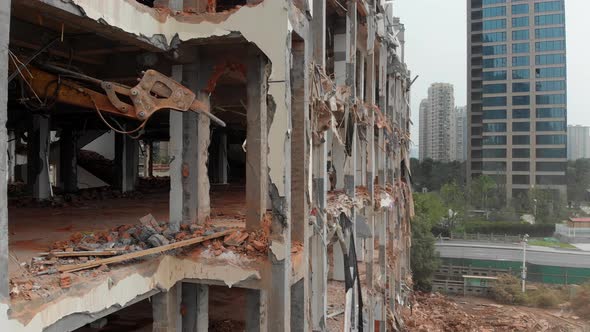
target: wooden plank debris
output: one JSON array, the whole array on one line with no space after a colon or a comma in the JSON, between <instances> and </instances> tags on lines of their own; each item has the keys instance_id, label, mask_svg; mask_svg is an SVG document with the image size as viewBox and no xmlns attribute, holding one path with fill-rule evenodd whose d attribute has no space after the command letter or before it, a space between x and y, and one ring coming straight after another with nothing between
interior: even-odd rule
<instances>
[{"instance_id":1,"label":"wooden plank debris","mask_svg":"<svg viewBox=\"0 0 590 332\"><path fill-rule=\"evenodd\" d=\"M237 229L230 229L219 232L206 236L202 236L158 247L148 249L108 258L95 260L88 263L67 265L60 266L50 272L44 271L44 274L48 274L60 272L74 272L98 267L102 265L106 265L124 262L125 261L139 258L154 254L156 254L175 249L181 248L224 236L233 233Z\"/></svg>"}]
</instances>

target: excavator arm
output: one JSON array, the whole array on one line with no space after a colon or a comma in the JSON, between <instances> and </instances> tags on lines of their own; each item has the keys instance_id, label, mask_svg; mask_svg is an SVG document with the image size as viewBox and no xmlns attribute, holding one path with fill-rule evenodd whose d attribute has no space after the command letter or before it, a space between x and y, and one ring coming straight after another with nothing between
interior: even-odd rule
<instances>
[{"instance_id":1,"label":"excavator arm","mask_svg":"<svg viewBox=\"0 0 590 332\"><path fill-rule=\"evenodd\" d=\"M208 105L198 100L192 91L170 78L154 70L146 70L136 86L130 87L114 82L104 81L62 68L47 64L48 72L28 64L25 68L10 68L19 71L22 79L26 81L26 85L39 97L48 98L54 98L58 102L109 113L114 115L142 121L146 121L156 112L162 109L170 109L183 112L189 111L198 112L209 117L220 126L225 127L225 123L211 113ZM105 93L98 92L93 89L80 85L79 80L92 83L100 87ZM120 96L127 96L131 104L121 100Z\"/></svg>"}]
</instances>

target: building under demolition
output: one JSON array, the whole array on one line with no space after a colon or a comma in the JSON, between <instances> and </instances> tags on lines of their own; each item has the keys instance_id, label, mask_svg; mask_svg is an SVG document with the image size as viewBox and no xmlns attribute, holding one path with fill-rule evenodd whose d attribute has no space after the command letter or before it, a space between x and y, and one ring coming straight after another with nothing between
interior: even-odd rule
<instances>
[{"instance_id":1,"label":"building under demolition","mask_svg":"<svg viewBox=\"0 0 590 332\"><path fill-rule=\"evenodd\" d=\"M404 28L386 0L9 0L0 2L0 117L1 121L0 176L0 325L1 331L240 331L326 331L330 318L342 312L341 330L386 331L399 322L398 315L411 284L409 257L413 208L409 168L410 74L404 62ZM343 281L337 291L341 308L327 307L335 294L328 291L328 280Z\"/></svg>"}]
</instances>

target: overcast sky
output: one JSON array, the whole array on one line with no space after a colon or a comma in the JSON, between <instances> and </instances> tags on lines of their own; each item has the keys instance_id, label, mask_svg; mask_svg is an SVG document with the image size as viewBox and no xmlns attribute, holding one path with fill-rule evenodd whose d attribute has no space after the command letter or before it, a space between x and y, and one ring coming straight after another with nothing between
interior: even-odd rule
<instances>
[{"instance_id":1,"label":"overcast sky","mask_svg":"<svg viewBox=\"0 0 590 332\"><path fill-rule=\"evenodd\" d=\"M420 76L412 87L412 120L414 124L412 131L412 139L417 147L418 141L418 113L420 101L426 97L428 86L436 81L454 84L456 105L461 106L467 104L466 77L466 51L467 47L466 36L466 0L395 0L395 16L399 16L406 27L406 60L413 76ZM568 74L568 124L590 125L590 55L590 20L587 15L590 11L590 0L566 0L566 23Z\"/></svg>"}]
</instances>

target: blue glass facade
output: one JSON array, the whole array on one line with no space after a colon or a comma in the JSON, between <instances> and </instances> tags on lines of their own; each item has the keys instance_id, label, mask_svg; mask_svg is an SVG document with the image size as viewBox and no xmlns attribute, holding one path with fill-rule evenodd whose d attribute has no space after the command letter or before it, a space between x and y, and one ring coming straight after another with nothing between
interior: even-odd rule
<instances>
[{"instance_id":1,"label":"blue glass facade","mask_svg":"<svg viewBox=\"0 0 590 332\"><path fill-rule=\"evenodd\" d=\"M537 144L550 145L556 145L567 144L567 135L538 135L540 136L536 136L536 142Z\"/></svg>"},{"instance_id":2,"label":"blue glass facade","mask_svg":"<svg viewBox=\"0 0 590 332\"><path fill-rule=\"evenodd\" d=\"M553 40L551 41L536 42L535 44L535 48L536 52L557 51L561 51L565 50L566 44L565 45L565 40Z\"/></svg>"},{"instance_id":3,"label":"blue glass facade","mask_svg":"<svg viewBox=\"0 0 590 332\"><path fill-rule=\"evenodd\" d=\"M545 28L535 29L535 37L538 39L546 39L557 38L561 38L565 37L565 28L561 27L556 27L554 28Z\"/></svg>"},{"instance_id":4,"label":"blue glass facade","mask_svg":"<svg viewBox=\"0 0 590 332\"><path fill-rule=\"evenodd\" d=\"M517 30L512 32L512 40L530 40L529 31L528 29L526 30Z\"/></svg>"},{"instance_id":5,"label":"blue glass facade","mask_svg":"<svg viewBox=\"0 0 590 332\"><path fill-rule=\"evenodd\" d=\"M497 19L493 20L487 20L483 22L483 30L494 30L505 29L506 27L506 19Z\"/></svg>"},{"instance_id":6,"label":"blue glass facade","mask_svg":"<svg viewBox=\"0 0 590 332\"><path fill-rule=\"evenodd\" d=\"M506 145L507 143L507 137L505 136L487 136L483 138L483 145Z\"/></svg>"},{"instance_id":7,"label":"blue glass facade","mask_svg":"<svg viewBox=\"0 0 590 332\"><path fill-rule=\"evenodd\" d=\"M483 68L503 68L507 66L507 60L504 56L503 58L485 59L483 61Z\"/></svg>"},{"instance_id":8,"label":"blue glass facade","mask_svg":"<svg viewBox=\"0 0 590 332\"><path fill-rule=\"evenodd\" d=\"M547 81L537 82L536 85L536 91L558 91L565 90L566 88L566 83L565 79L560 81Z\"/></svg>"},{"instance_id":9,"label":"blue glass facade","mask_svg":"<svg viewBox=\"0 0 590 332\"><path fill-rule=\"evenodd\" d=\"M523 105L530 105L530 96L528 95L524 96L513 96L512 99L512 105L522 106Z\"/></svg>"},{"instance_id":10,"label":"blue glass facade","mask_svg":"<svg viewBox=\"0 0 590 332\"><path fill-rule=\"evenodd\" d=\"M485 94L489 94L506 93L507 91L507 85L505 84L485 84L487 85L483 85L483 93Z\"/></svg>"},{"instance_id":11,"label":"blue glass facade","mask_svg":"<svg viewBox=\"0 0 590 332\"><path fill-rule=\"evenodd\" d=\"M507 131L507 127L506 123L484 123L483 126L483 131L486 132L505 132Z\"/></svg>"},{"instance_id":12,"label":"blue glass facade","mask_svg":"<svg viewBox=\"0 0 590 332\"><path fill-rule=\"evenodd\" d=\"M512 112L512 118L516 119L529 118L530 118L530 110L528 109L514 109Z\"/></svg>"},{"instance_id":13,"label":"blue glass facade","mask_svg":"<svg viewBox=\"0 0 590 332\"><path fill-rule=\"evenodd\" d=\"M565 14L561 13L562 14L555 14L543 15L535 16L535 24L536 26L549 25L557 25L564 24L565 20ZM505 26L505 21L504 24Z\"/></svg>"},{"instance_id":14,"label":"blue glass facade","mask_svg":"<svg viewBox=\"0 0 590 332\"><path fill-rule=\"evenodd\" d=\"M542 55L537 55L536 58L536 62L535 60L536 65L546 65L561 64L565 64L566 60L566 58L565 54L546 54Z\"/></svg>"},{"instance_id":15,"label":"blue glass facade","mask_svg":"<svg viewBox=\"0 0 590 332\"><path fill-rule=\"evenodd\" d=\"M506 32L494 32L490 33L484 33L483 36L483 42L485 43L502 42L506 41Z\"/></svg>"},{"instance_id":16,"label":"blue glass facade","mask_svg":"<svg viewBox=\"0 0 590 332\"><path fill-rule=\"evenodd\" d=\"M525 66L529 66L530 64L530 57L528 56L517 56L512 58L512 66L514 67Z\"/></svg>"},{"instance_id":17,"label":"blue glass facade","mask_svg":"<svg viewBox=\"0 0 590 332\"><path fill-rule=\"evenodd\" d=\"M485 110L483 114L483 119L506 119L507 115L507 114L506 110Z\"/></svg>"},{"instance_id":18,"label":"blue glass facade","mask_svg":"<svg viewBox=\"0 0 590 332\"><path fill-rule=\"evenodd\" d=\"M541 148L537 148L536 151L537 158L566 158L566 149L561 149Z\"/></svg>"},{"instance_id":19,"label":"blue glass facade","mask_svg":"<svg viewBox=\"0 0 590 332\"><path fill-rule=\"evenodd\" d=\"M567 85L564 0L474 0L476 6L481 3L482 20L474 22L484 28L474 33L483 43L478 50L486 56L477 62L485 69L475 68L472 74L482 71L482 75L473 80L471 97L476 102L472 104L473 108L471 132L476 135L471 155L475 160L469 164L476 176L483 170L492 171L498 170L528 172L532 174L506 174L506 178L512 178L513 182L507 181L507 188L514 184L564 184L565 175L559 174L547 178L534 173L540 171L565 172L565 166L561 159L566 158L567 126L566 119ZM532 157L556 159L542 160L533 165ZM518 158L507 166L506 156ZM517 190L525 190L522 186Z\"/></svg>"},{"instance_id":20,"label":"blue glass facade","mask_svg":"<svg viewBox=\"0 0 590 332\"><path fill-rule=\"evenodd\" d=\"M566 68L564 67L552 67L550 68L538 68L535 70L536 74L536 78L557 78L566 77Z\"/></svg>"},{"instance_id":21,"label":"blue glass facade","mask_svg":"<svg viewBox=\"0 0 590 332\"><path fill-rule=\"evenodd\" d=\"M529 12L529 5L527 4L519 4L515 5L512 5L512 15L524 14L528 14Z\"/></svg>"},{"instance_id":22,"label":"blue glass facade","mask_svg":"<svg viewBox=\"0 0 590 332\"><path fill-rule=\"evenodd\" d=\"M507 46L505 45L494 45L490 46L483 46L482 50L483 54L487 56L492 55L502 55L507 53Z\"/></svg>"},{"instance_id":23,"label":"blue glass facade","mask_svg":"<svg viewBox=\"0 0 590 332\"><path fill-rule=\"evenodd\" d=\"M522 16L524 17L520 17L514 18L512 20L512 27L516 28L517 27L528 27L529 25L529 17L527 16Z\"/></svg>"},{"instance_id":24,"label":"blue glass facade","mask_svg":"<svg viewBox=\"0 0 590 332\"><path fill-rule=\"evenodd\" d=\"M512 79L529 79L530 77L530 70L528 69L520 69L516 70L513 70L512 73Z\"/></svg>"},{"instance_id":25,"label":"blue glass facade","mask_svg":"<svg viewBox=\"0 0 590 332\"><path fill-rule=\"evenodd\" d=\"M504 16L506 15L506 8L505 6L501 6L499 7L495 7L485 8L482 10L482 14L483 18L493 17Z\"/></svg>"},{"instance_id":26,"label":"blue glass facade","mask_svg":"<svg viewBox=\"0 0 590 332\"><path fill-rule=\"evenodd\" d=\"M485 81L489 81L506 80L507 78L507 73L504 69L503 71L493 71L483 72L482 74L484 82Z\"/></svg>"},{"instance_id":27,"label":"blue glass facade","mask_svg":"<svg viewBox=\"0 0 590 332\"><path fill-rule=\"evenodd\" d=\"M535 12L542 12L559 11L563 11L564 9L564 1L562 0L558 0L560 1L552 1L537 3L535 3Z\"/></svg>"},{"instance_id":28,"label":"blue glass facade","mask_svg":"<svg viewBox=\"0 0 590 332\"><path fill-rule=\"evenodd\" d=\"M564 108L537 108L536 110L536 114L537 118L564 118L566 115L566 109Z\"/></svg>"},{"instance_id":29,"label":"blue glass facade","mask_svg":"<svg viewBox=\"0 0 590 332\"><path fill-rule=\"evenodd\" d=\"M539 121L537 122L536 123L536 128L537 132L542 131L566 131L567 129L567 125L565 121Z\"/></svg>"},{"instance_id":30,"label":"blue glass facade","mask_svg":"<svg viewBox=\"0 0 590 332\"><path fill-rule=\"evenodd\" d=\"M512 53L529 53L530 51L530 45L527 41L526 43L516 43L512 44Z\"/></svg>"},{"instance_id":31,"label":"blue glass facade","mask_svg":"<svg viewBox=\"0 0 590 332\"><path fill-rule=\"evenodd\" d=\"M512 86L512 92L530 92L530 83L528 82L524 82L522 83L513 83Z\"/></svg>"},{"instance_id":32,"label":"blue glass facade","mask_svg":"<svg viewBox=\"0 0 590 332\"><path fill-rule=\"evenodd\" d=\"M547 95L537 95L536 98L536 104L539 105L556 105L565 104L566 102L566 95L564 94L551 94Z\"/></svg>"},{"instance_id":33,"label":"blue glass facade","mask_svg":"<svg viewBox=\"0 0 590 332\"><path fill-rule=\"evenodd\" d=\"M530 143L530 136L528 135L513 135L512 138L512 144L515 145L529 145Z\"/></svg>"},{"instance_id":34,"label":"blue glass facade","mask_svg":"<svg viewBox=\"0 0 590 332\"><path fill-rule=\"evenodd\" d=\"M484 6L498 4L502 3L506 3L506 0L483 0L482 3Z\"/></svg>"},{"instance_id":35,"label":"blue glass facade","mask_svg":"<svg viewBox=\"0 0 590 332\"><path fill-rule=\"evenodd\" d=\"M487 107L500 106L506 106L507 104L507 97L503 96L505 97L486 97L482 98L482 105Z\"/></svg>"}]
</instances>

